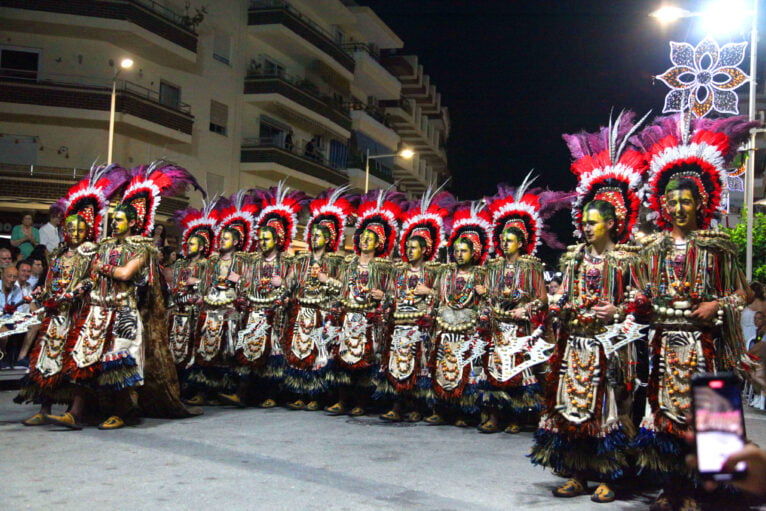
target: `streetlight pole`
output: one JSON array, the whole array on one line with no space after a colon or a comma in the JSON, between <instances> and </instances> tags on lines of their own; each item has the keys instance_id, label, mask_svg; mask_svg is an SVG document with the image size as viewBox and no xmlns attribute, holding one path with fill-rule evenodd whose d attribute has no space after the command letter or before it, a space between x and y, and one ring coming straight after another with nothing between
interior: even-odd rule
<instances>
[{"instance_id":1,"label":"streetlight pole","mask_svg":"<svg viewBox=\"0 0 766 511\"><path fill-rule=\"evenodd\" d=\"M406 148L402 150L397 153L383 154L377 155L370 155L370 151L367 147L365 154L365 193L367 193L369 189L370 160L390 157L394 157L398 156L405 159L410 159L414 156L414 152L410 149Z\"/></svg>"},{"instance_id":2,"label":"streetlight pole","mask_svg":"<svg viewBox=\"0 0 766 511\"><path fill-rule=\"evenodd\" d=\"M756 144L756 130L752 129L751 132L746 163L745 185L746 229L746 278L749 283L752 279L753 263L754 191ZM757 27L758 0L753 0L752 22L750 48L751 46L750 65L749 102L749 120L754 122L756 113L757 65L757 46L758 42Z\"/></svg>"},{"instance_id":3,"label":"streetlight pole","mask_svg":"<svg viewBox=\"0 0 766 511\"><path fill-rule=\"evenodd\" d=\"M132 59L126 58L122 60L113 77L113 82L112 86L110 110L108 141L108 147L107 164L111 164L113 160L114 126L115 122L116 98L116 91L117 77L123 69L129 69L133 64Z\"/></svg>"}]
</instances>

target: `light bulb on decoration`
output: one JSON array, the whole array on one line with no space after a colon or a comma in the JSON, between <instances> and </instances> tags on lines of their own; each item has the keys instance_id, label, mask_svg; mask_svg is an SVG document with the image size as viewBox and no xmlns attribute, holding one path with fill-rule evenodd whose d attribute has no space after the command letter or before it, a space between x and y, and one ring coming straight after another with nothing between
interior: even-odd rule
<instances>
[{"instance_id":1,"label":"light bulb on decoration","mask_svg":"<svg viewBox=\"0 0 766 511\"><path fill-rule=\"evenodd\" d=\"M413 150L408 148L406 148L399 152L398 156L405 159L411 159L414 155L415 154Z\"/></svg>"},{"instance_id":2,"label":"light bulb on decoration","mask_svg":"<svg viewBox=\"0 0 766 511\"><path fill-rule=\"evenodd\" d=\"M648 15L655 18L661 23L666 24L672 23L680 19L692 16L692 12L676 6L668 5L664 5Z\"/></svg>"}]
</instances>

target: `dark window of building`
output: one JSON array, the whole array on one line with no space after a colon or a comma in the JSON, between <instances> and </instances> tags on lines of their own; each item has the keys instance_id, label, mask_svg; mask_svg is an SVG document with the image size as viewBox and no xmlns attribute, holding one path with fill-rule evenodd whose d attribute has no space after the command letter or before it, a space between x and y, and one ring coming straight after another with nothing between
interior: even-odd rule
<instances>
[{"instance_id":1,"label":"dark window of building","mask_svg":"<svg viewBox=\"0 0 766 511\"><path fill-rule=\"evenodd\" d=\"M2 48L0 51L0 71L2 76L7 77L20 78L33 80L37 79L39 60L39 53L34 51L27 51L14 49Z\"/></svg>"}]
</instances>

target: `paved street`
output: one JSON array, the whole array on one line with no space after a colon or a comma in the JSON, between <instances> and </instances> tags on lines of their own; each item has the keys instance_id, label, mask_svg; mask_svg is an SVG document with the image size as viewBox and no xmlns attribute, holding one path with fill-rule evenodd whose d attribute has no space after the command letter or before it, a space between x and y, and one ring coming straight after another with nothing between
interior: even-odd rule
<instances>
[{"instance_id":1,"label":"paved street","mask_svg":"<svg viewBox=\"0 0 766 511\"><path fill-rule=\"evenodd\" d=\"M481 435L472 429L385 424L372 417L357 419L328 417L321 413L294 412L279 408L274 410L207 408L205 416L177 421L146 420L140 426L107 433L93 428L75 432L49 427L25 428L19 424L34 408L12 404L13 391L0 392L0 432L3 440L0 455L0 509L5 511L43 508L69 510L97 508L115 510L213 509L365 510L369 509L486 510L573 510L606 509L584 497L568 500L553 499L549 490L561 480L530 464L524 456L530 446L532 433ZM752 439L766 445L766 413L748 412L748 427ZM651 494L637 494L608 506L612 510L647 509Z\"/></svg>"}]
</instances>

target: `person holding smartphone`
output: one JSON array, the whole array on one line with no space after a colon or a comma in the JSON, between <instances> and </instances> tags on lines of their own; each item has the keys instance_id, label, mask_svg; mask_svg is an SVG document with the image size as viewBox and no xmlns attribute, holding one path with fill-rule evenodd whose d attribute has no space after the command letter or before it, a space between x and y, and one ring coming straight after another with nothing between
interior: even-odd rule
<instances>
[{"instance_id":1,"label":"person holding smartphone","mask_svg":"<svg viewBox=\"0 0 766 511\"><path fill-rule=\"evenodd\" d=\"M654 305L653 334L649 347L652 359L648 390L649 412L644 418L634 444L638 453L637 462L640 476L659 479L664 489L650 508L654 510L700 509L693 491L694 485L681 455L685 450L684 435L691 427L686 418L692 407L692 379L697 373L739 370L744 349L739 322L739 310L745 303L744 278L736 263L736 247L725 233L709 230L711 222L721 203L721 194L728 166L753 125L737 118L697 122L692 126L687 115L658 118L635 138L645 150L651 174L647 184L648 207L655 213L657 223L664 231L644 238L642 253L647 266L646 281L643 286L649 290Z\"/></svg>"}]
</instances>

